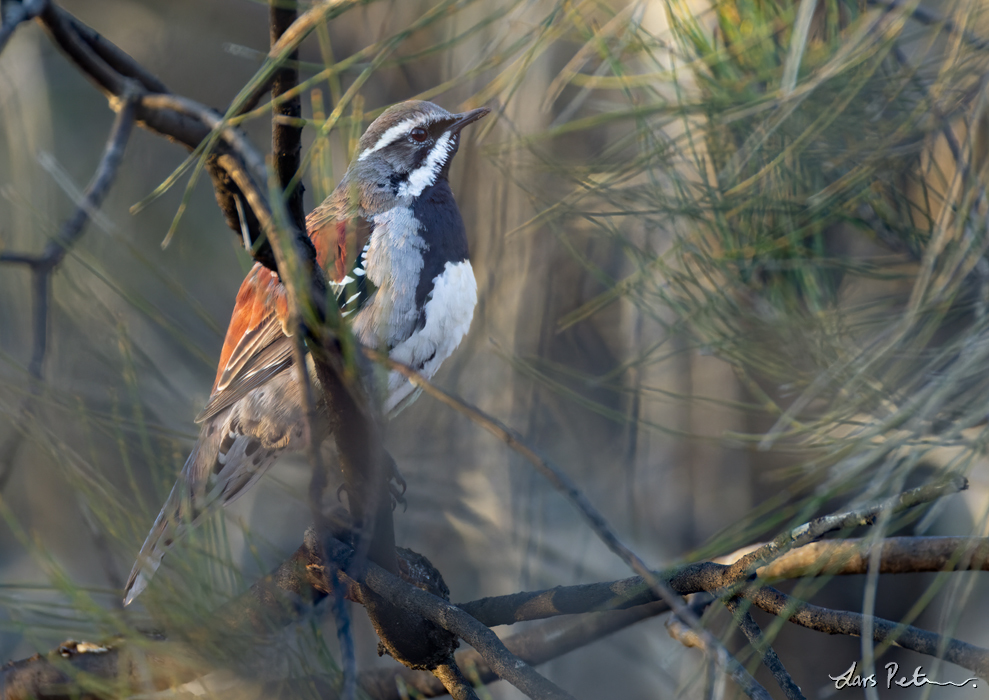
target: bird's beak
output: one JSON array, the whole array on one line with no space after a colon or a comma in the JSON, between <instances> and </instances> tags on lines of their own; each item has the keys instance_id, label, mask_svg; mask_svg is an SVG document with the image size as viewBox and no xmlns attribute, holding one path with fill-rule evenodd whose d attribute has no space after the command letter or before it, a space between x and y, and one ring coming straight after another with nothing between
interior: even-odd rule
<instances>
[{"instance_id":1,"label":"bird's beak","mask_svg":"<svg viewBox=\"0 0 989 700\"><path fill-rule=\"evenodd\" d=\"M454 115L455 121L449 126L449 131L455 134L459 133L464 127L486 116L491 110L486 107L482 107L470 111Z\"/></svg>"}]
</instances>

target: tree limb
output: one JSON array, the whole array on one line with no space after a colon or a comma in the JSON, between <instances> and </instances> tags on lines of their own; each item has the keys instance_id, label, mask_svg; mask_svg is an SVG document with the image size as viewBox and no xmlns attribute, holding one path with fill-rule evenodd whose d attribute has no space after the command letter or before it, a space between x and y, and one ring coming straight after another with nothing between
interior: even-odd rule
<instances>
[{"instance_id":1,"label":"tree limb","mask_svg":"<svg viewBox=\"0 0 989 700\"><path fill-rule=\"evenodd\" d=\"M933 657L941 658L973 671L985 679L989 679L989 650L965 642L911 626L872 617L873 640L884 644L893 645ZM834 610L799 601L769 586L743 591L742 595L764 611L806 628L830 634L861 636L866 616L859 613Z\"/></svg>"},{"instance_id":2,"label":"tree limb","mask_svg":"<svg viewBox=\"0 0 989 700\"><path fill-rule=\"evenodd\" d=\"M771 542L744 556L731 565L730 578L734 581L740 581L758 568L767 564L791 549L811 542L830 532L873 524L878 516L885 512L895 513L968 489L968 482L964 477L956 475L947 479L922 486L889 498L883 501L847 511L826 515L782 533Z\"/></svg>"}]
</instances>

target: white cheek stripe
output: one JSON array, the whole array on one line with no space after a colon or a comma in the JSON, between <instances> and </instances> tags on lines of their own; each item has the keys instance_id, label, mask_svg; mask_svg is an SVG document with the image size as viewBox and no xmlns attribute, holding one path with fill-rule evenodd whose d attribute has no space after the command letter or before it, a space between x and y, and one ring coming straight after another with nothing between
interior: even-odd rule
<instances>
[{"instance_id":1,"label":"white cheek stripe","mask_svg":"<svg viewBox=\"0 0 989 700\"><path fill-rule=\"evenodd\" d=\"M445 164L452 149L451 134L447 131L435 143L424 164L408 175L408 179L399 187L398 197L418 197L426 187L434 183L439 172Z\"/></svg>"},{"instance_id":2,"label":"white cheek stripe","mask_svg":"<svg viewBox=\"0 0 989 700\"><path fill-rule=\"evenodd\" d=\"M427 115L420 115L406 120L386 130L374 145L361 153L358 158L358 161L362 161L373 153L378 151L386 147L400 138L416 127L424 125L428 120Z\"/></svg>"}]
</instances>

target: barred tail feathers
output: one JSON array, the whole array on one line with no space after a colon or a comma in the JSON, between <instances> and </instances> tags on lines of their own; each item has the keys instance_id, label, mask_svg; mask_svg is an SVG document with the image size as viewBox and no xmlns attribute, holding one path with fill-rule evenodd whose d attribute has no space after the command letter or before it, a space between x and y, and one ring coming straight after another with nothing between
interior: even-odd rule
<instances>
[{"instance_id":1,"label":"barred tail feathers","mask_svg":"<svg viewBox=\"0 0 989 700\"><path fill-rule=\"evenodd\" d=\"M274 434L284 436L276 445L266 445L262 439L242 432L238 424L227 424L225 414L213 419L224 428L217 431L207 424L143 545L125 587L125 606L133 601L147 586L159 566L164 555L176 540L215 508L230 504L251 487L270 467L285 449L300 449L301 432L293 415L283 424L265 424Z\"/></svg>"},{"instance_id":2,"label":"barred tail feathers","mask_svg":"<svg viewBox=\"0 0 989 700\"><path fill-rule=\"evenodd\" d=\"M213 431L205 430L187 459L180 476L168 496L138 555L124 589L124 606L129 605L147 586L159 567L164 555L176 540L180 538L188 525L202 515L203 498L195 484L204 482L200 474L208 473L209 464L216 460L216 440L208 437Z\"/></svg>"},{"instance_id":3,"label":"barred tail feathers","mask_svg":"<svg viewBox=\"0 0 989 700\"><path fill-rule=\"evenodd\" d=\"M172 493L167 501L165 506L159 514L138 555L124 589L124 606L129 605L145 589L159 567L164 554L171 545L178 534L177 528L169 519L168 512L176 512L172 502L176 497L180 488L181 481L173 487Z\"/></svg>"}]
</instances>

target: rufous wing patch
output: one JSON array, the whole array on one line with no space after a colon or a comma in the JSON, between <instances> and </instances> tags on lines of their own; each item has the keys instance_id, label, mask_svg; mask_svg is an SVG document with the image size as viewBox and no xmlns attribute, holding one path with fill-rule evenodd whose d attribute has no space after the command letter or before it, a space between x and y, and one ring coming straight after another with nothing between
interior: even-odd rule
<instances>
[{"instance_id":1,"label":"rufous wing patch","mask_svg":"<svg viewBox=\"0 0 989 700\"><path fill-rule=\"evenodd\" d=\"M222 349L212 393L216 392L224 378L229 379L244 362L249 354L257 350L256 340L259 335L258 330L268 322L274 311L279 317L280 323L287 315L287 301L285 297L285 291L276 274L260 264L255 264L241 285L236 298L235 305Z\"/></svg>"}]
</instances>

